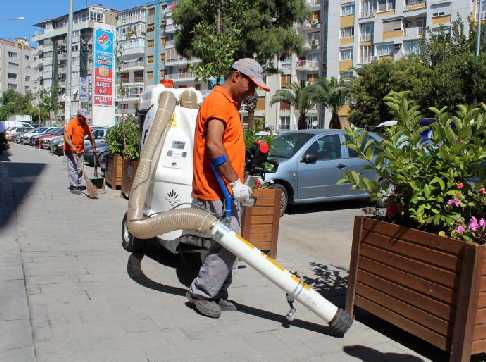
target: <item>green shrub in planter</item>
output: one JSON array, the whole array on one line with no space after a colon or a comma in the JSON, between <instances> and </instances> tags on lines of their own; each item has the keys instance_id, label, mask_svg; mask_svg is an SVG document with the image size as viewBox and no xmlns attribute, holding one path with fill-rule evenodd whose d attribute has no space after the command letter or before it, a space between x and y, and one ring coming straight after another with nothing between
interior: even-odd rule
<instances>
[{"instance_id":1,"label":"green shrub in planter","mask_svg":"<svg viewBox=\"0 0 486 362\"><path fill-rule=\"evenodd\" d=\"M112 154L121 154L125 159L135 160L139 158L140 154L140 132L137 120L133 115L129 115L126 119L116 124L107 131L106 140L108 151Z\"/></svg>"},{"instance_id":2,"label":"green shrub in planter","mask_svg":"<svg viewBox=\"0 0 486 362\"><path fill-rule=\"evenodd\" d=\"M435 120L428 126L420 126L422 116L414 102L408 100L406 92L392 92L384 99L398 125L387 128L383 142L377 142L371 140L365 145L366 132L355 129L346 130L350 140L348 146L360 154L361 158L374 162L380 182L372 181L353 171L347 173L340 183L348 182L359 188L367 190L373 200L383 200L386 211L378 215L391 222L454 238L486 244L486 181L482 164L486 159L486 149L484 141L486 133L486 106L476 107L459 105L455 114L449 114L445 108L439 109L431 108L435 115ZM431 137L424 142L422 134L431 130Z\"/></svg>"}]
</instances>

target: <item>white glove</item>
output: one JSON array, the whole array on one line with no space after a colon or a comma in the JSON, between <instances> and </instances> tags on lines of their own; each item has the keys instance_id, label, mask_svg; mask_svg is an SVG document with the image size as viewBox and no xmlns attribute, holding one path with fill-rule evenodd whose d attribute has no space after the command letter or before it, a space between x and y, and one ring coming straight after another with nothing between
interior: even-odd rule
<instances>
[{"instance_id":1,"label":"white glove","mask_svg":"<svg viewBox=\"0 0 486 362\"><path fill-rule=\"evenodd\" d=\"M252 193L252 189L247 185L242 183L240 179L238 179L238 180L231 183L230 182L231 189L232 187L233 195L234 199L235 199L241 202L247 202L250 200Z\"/></svg>"}]
</instances>

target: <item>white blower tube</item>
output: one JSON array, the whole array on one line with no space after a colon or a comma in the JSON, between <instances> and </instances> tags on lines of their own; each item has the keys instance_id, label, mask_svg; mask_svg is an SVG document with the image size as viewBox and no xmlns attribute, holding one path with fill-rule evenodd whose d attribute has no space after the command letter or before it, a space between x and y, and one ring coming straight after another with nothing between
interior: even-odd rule
<instances>
[{"instance_id":1,"label":"white blower tube","mask_svg":"<svg viewBox=\"0 0 486 362\"><path fill-rule=\"evenodd\" d=\"M265 277L282 289L289 295L309 309L331 326L338 334L343 334L348 330L352 323L352 318L344 311L340 309L323 297L309 285L304 283L301 279L287 270L279 263L262 252L257 248L220 222L216 222L211 229L211 236L226 249L243 260Z\"/></svg>"}]
</instances>

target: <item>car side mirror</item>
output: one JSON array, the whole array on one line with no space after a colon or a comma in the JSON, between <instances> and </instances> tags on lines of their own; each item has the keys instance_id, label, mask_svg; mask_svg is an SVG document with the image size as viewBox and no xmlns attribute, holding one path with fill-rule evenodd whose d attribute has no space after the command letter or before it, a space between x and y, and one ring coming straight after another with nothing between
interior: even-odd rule
<instances>
[{"instance_id":1,"label":"car side mirror","mask_svg":"<svg viewBox=\"0 0 486 362\"><path fill-rule=\"evenodd\" d=\"M304 156L302 161L307 164L312 164L317 162L318 157L316 153L306 153Z\"/></svg>"}]
</instances>

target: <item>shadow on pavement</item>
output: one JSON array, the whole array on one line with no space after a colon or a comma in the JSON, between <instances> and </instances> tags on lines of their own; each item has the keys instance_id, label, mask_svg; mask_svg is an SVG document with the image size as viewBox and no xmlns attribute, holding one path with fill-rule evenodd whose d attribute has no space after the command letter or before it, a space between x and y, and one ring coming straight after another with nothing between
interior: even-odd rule
<instances>
[{"instance_id":1,"label":"shadow on pavement","mask_svg":"<svg viewBox=\"0 0 486 362\"><path fill-rule=\"evenodd\" d=\"M348 272L345 268L332 265L328 265L312 262L311 265L313 268L314 277L303 276L302 278L305 283L310 285L323 296L338 307L344 309L346 299L346 295L348 279Z\"/></svg>"},{"instance_id":2,"label":"shadow on pavement","mask_svg":"<svg viewBox=\"0 0 486 362\"><path fill-rule=\"evenodd\" d=\"M8 155L0 155L0 161L9 161L0 163L0 229L4 228L9 223L11 218L15 213L17 209L22 203L44 170L46 166L45 164L33 163L22 163L12 162L8 160Z\"/></svg>"},{"instance_id":3,"label":"shadow on pavement","mask_svg":"<svg viewBox=\"0 0 486 362\"><path fill-rule=\"evenodd\" d=\"M323 211L332 211L348 209L359 209L372 206L374 204L370 201L365 199L366 200L352 200L333 202L325 202L305 204L293 205L289 205L286 211L287 214L304 214Z\"/></svg>"},{"instance_id":4,"label":"shadow on pavement","mask_svg":"<svg viewBox=\"0 0 486 362\"><path fill-rule=\"evenodd\" d=\"M350 346L345 346L343 349L344 352L351 356L359 359L365 362L384 362L388 361L399 362L419 362L423 361L421 358L408 354L395 353L391 352L381 352L369 347L364 346L360 345L354 345Z\"/></svg>"}]
</instances>

